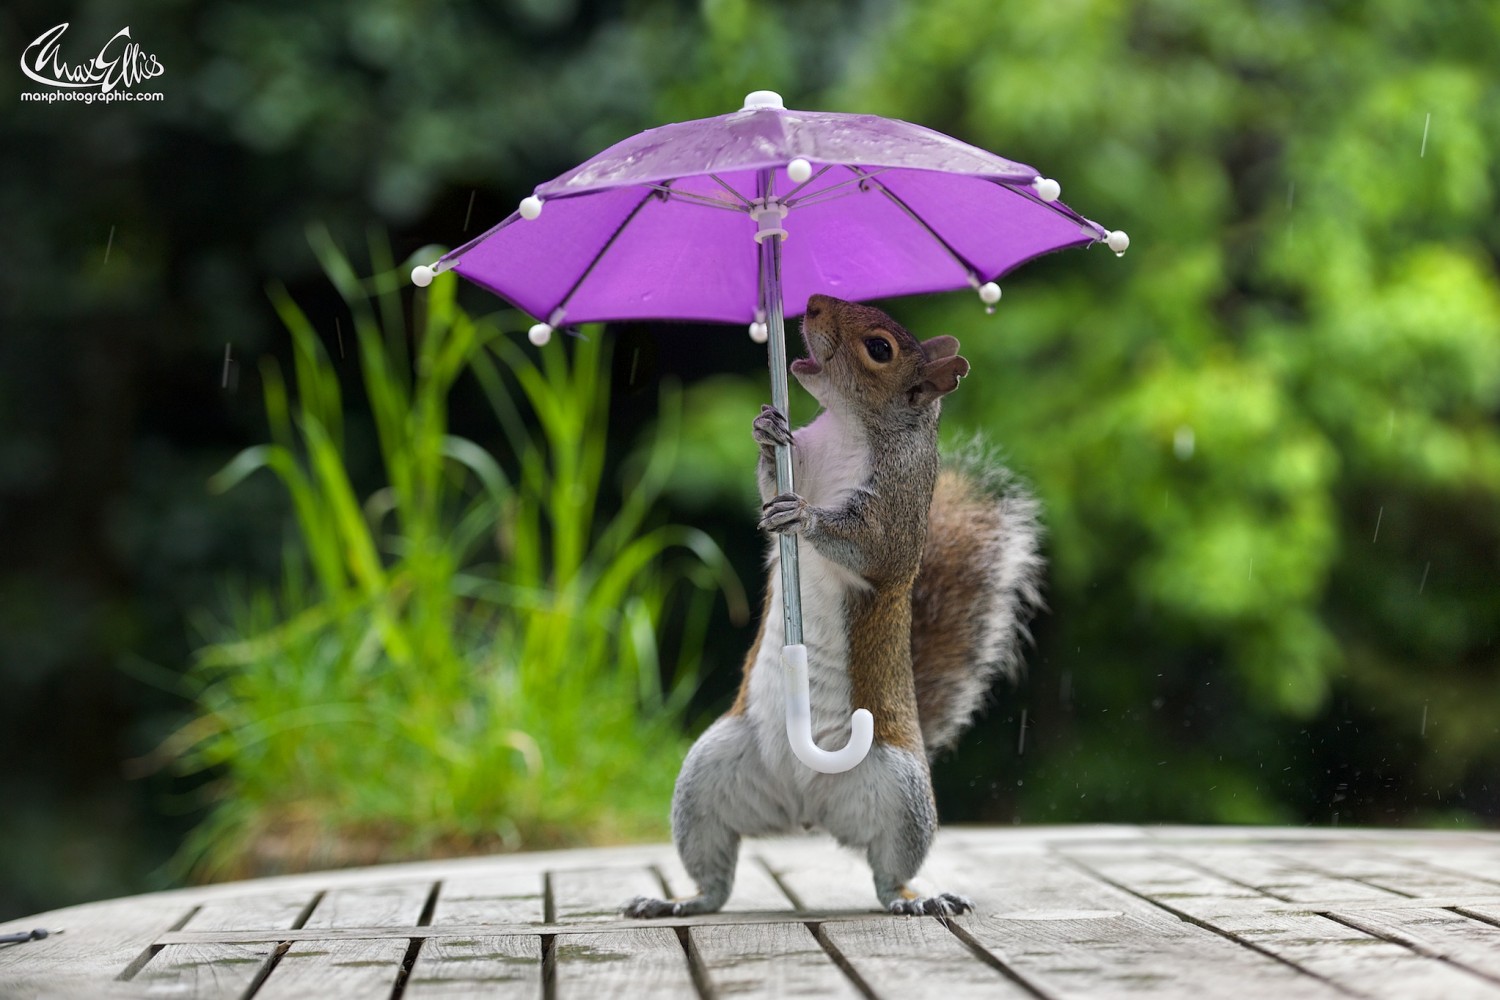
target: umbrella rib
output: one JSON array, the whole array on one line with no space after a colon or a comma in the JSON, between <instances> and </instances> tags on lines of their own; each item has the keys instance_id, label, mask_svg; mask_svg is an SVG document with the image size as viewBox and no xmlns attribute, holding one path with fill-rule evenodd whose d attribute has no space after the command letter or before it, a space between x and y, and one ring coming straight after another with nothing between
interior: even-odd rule
<instances>
[{"instance_id":1,"label":"umbrella rib","mask_svg":"<svg viewBox=\"0 0 1500 1000\"><path fill-rule=\"evenodd\" d=\"M662 193L669 197L681 199L705 206L723 209L743 214L743 210L735 205L722 199L713 198L695 193L678 190L671 187L670 183L664 184L653 184L644 185L653 191Z\"/></svg>"},{"instance_id":2,"label":"umbrella rib","mask_svg":"<svg viewBox=\"0 0 1500 1000\"><path fill-rule=\"evenodd\" d=\"M1033 192L1024 190L1013 183L996 178L987 178L994 184L1050 210L1062 217L1081 226L1087 226L1096 231L1103 229L1099 225L1085 218L1075 211L1059 202L1047 202L1043 200ZM1105 236L1096 236L1096 241L1102 241Z\"/></svg>"},{"instance_id":3,"label":"umbrella rib","mask_svg":"<svg viewBox=\"0 0 1500 1000\"><path fill-rule=\"evenodd\" d=\"M873 181L874 186L879 190L910 218L915 222L957 262L966 272L971 281L977 281L979 277L977 269L941 236L903 200L886 186L878 181ZM856 173L873 180L873 175L864 173L857 167L851 165L849 169Z\"/></svg>"},{"instance_id":4,"label":"umbrella rib","mask_svg":"<svg viewBox=\"0 0 1500 1000\"><path fill-rule=\"evenodd\" d=\"M783 199L782 203L789 209L819 203L827 193L852 184L862 183L877 176L889 168L883 168L868 172L861 171L856 167L849 165L844 165L849 169L855 172L856 176L810 193L803 198L792 200ZM823 171L819 171L819 176L829 168L825 167ZM817 178L810 178L808 183Z\"/></svg>"},{"instance_id":5,"label":"umbrella rib","mask_svg":"<svg viewBox=\"0 0 1500 1000\"><path fill-rule=\"evenodd\" d=\"M653 185L653 190L648 191L631 210L601 247L590 262L559 301L553 312L565 308L571 299L628 226L650 200L658 195Z\"/></svg>"},{"instance_id":6,"label":"umbrella rib","mask_svg":"<svg viewBox=\"0 0 1500 1000\"><path fill-rule=\"evenodd\" d=\"M729 184L715 174L711 173L707 175L716 183L723 188L743 205L748 209L754 207L754 203L747 199Z\"/></svg>"}]
</instances>

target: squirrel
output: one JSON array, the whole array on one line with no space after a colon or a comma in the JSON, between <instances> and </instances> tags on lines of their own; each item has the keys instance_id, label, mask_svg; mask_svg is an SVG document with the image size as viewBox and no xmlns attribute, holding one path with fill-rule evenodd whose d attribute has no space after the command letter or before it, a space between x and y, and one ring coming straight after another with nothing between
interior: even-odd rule
<instances>
[{"instance_id":1,"label":"squirrel","mask_svg":"<svg viewBox=\"0 0 1500 1000\"><path fill-rule=\"evenodd\" d=\"M955 338L943 335L921 342L888 315L868 306L814 294L804 313L803 337L809 356L793 361L790 371L823 408L812 422L792 433L785 415L767 404L753 423L763 508L759 528L772 537L769 579L760 627L735 702L690 748L676 783L671 812L675 846L699 893L676 901L637 897L622 906L622 916L644 918L716 912L730 896L741 837L820 827L868 857L880 906L895 914L957 914L974 908L969 898L949 891L923 896L911 887L938 827L928 759L954 742L980 706L996 674L1016 675L1027 620L1041 604L1038 505L980 446L940 469L937 439L941 401L970 370ZM874 743L865 759L844 774L818 773L793 758L786 736L781 653L784 625L776 534L800 534L801 584L815 740L825 747L848 742L852 708L866 707L874 714ZM798 493L776 494L774 448L790 443Z\"/></svg>"}]
</instances>

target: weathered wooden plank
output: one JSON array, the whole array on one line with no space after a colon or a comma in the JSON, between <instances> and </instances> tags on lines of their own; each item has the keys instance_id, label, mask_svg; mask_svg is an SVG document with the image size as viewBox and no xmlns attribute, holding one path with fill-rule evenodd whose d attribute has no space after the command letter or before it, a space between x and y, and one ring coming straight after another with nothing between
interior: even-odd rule
<instances>
[{"instance_id":1,"label":"weathered wooden plank","mask_svg":"<svg viewBox=\"0 0 1500 1000\"><path fill-rule=\"evenodd\" d=\"M637 895L660 897L664 891L661 882L649 869L633 866L619 868L594 868L550 872L549 877L555 921L561 923L597 923L618 921L621 905Z\"/></svg>"},{"instance_id":2,"label":"weathered wooden plank","mask_svg":"<svg viewBox=\"0 0 1500 1000\"><path fill-rule=\"evenodd\" d=\"M967 860L948 855L934 860L931 873L953 885L965 884L986 907L975 915L957 919L953 923L1040 992L1058 996L1239 996L1253 982L1256 994L1292 998L1338 996L1333 987L1203 927L1184 921L1155 905L1099 881L1052 856L996 851L971 854Z\"/></svg>"},{"instance_id":3,"label":"weathered wooden plank","mask_svg":"<svg viewBox=\"0 0 1500 1000\"><path fill-rule=\"evenodd\" d=\"M305 926L311 928L403 926L417 924L432 888L432 882L418 882L344 887L328 890L309 916Z\"/></svg>"},{"instance_id":4,"label":"weathered wooden plank","mask_svg":"<svg viewBox=\"0 0 1500 1000\"><path fill-rule=\"evenodd\" d=\"M737 867L732 893L724 909L729 912L766 911L790 911L793 905L750 851L744 851ZM676 857L659 867L673 898L686 897L695 893L697 887Z\"/></svg>"},{"instance_id":5,"label":"weathered wooden plank","mask_svg":"<svg viewBox=\"0 0 1500 1000\"><path fill-rule=\"evenodd\" d=\"M310 997L385 997L394 988L409 942L402 938L318 942L296 942L286 951L255 996L256 1000L303 1000Z\"/></svg>"},{"instance_id":6,"label":"weathered wooden plank","mask_svg":"<svg viewBox=\"0 0 1500 1000\"><path fill-rule=\"evenodd\" d=\"M852 852L840 848L831 840L802 840L758 844L741 863L744 868L747 861L763 867L786 887L805 910L822 913L880 911L880 907L874 889L871 871L866 863Z\"/></svg>"},{"instance_id":7,"label":"weathered wooden plank","mask_svg":"<svg viewBox=\"0 0 1500 1000\"><path fill-rule=\"evenodd\" d=\"M591 998L691 997L696 993L684 951L675 933L667 928L624 928L615 931L559 936L555 941L555 994L558 999Z\"/></svg>"},{"instance_id":8,"label":"weathered wooden plank","mask_svg":"<svg viewBox=\"0 0 1500 1000\"><path fill-rule=\"evenodd\" d=\"M1493 844L1486 846L1466 844L1443 847L1427 843L1397 843L1383 846L1381 852L1414 862L1431 869L1455 874L1469 885L1470 893L1477 890L1500 891L1500 846Z\"/></svg>"},{"instance_id":9,"label":"weathered wooden plank","mask_svg":"<svg viewBox=\"0 0 1500 1000\"><path fill-rule=\"evenodd\" d=\"M715 994L755 997L858 997L863 996L802 923L693 927L688 930L689 940Z\"/></svg>"},{"instance_id":10,"label":"weathered wooden plank","mask_svg":"<svg viewBox=\"0 0 1500 1000\"><path fill-rule=\"evenodd\" d=\"M245 945L205 943L166 945L133 978L134 986L148 988L148 995L213 1000L243 997L270 960L276 946L266 943Z\"/></svg>"},{"instance_id":11,"label":"weathered wooden plank","mask_svg":"<svg viewBox=\"0 0 1500 1000\"><path fill-rule=\"evenodd\" d=\"M1270 896L1290 902L1313 902L1332 899L1349 900L1367 899L1376 902L1395 898L1400 895L1353 879L1322 873L1298 858L1286 856L1284 851L1233 849L1203 850L1174 850L1167 846L1162 854L1205 869L1226 879L1246 885Z\"/></svg>"},{"instance_id":12,"label":"weathered wooden plank","mask_svg":"<svg viewBox=\"0 0 1500 1000\"><path fill-rule=\"evenodd\" d=\"M1411 897L1436 897L1462 895L1483 888L1483 883L1468 875L1433 867L1410 858L1369 850L1355 852L1325 850L1300 854L1297 859L1308 867L1338 878L1356 880L1389 892ZM1492 887L1500 896L1500 884Z\"/></svg>"},{"instance_id":13,"label":"weathered wooden plank","mask_svg":"<svg viewBox=\"0 0 1500 1000\"><path fill-rule=\"evenodd\" d=\"M314 892L302 891L293 893L255 894L209 900L200 906L182 930L197 932L231 930L283 930L293 927L316 897Z\"/></svg>"},{"instance_id":14,"label":"weathered wooden plank","mask_svg":"<svg viewBox=\"0 0 1500 1000\"><path fill-rule=\"evenodd\" d=\"M1311 903L1307 912L1293 912L1281 907L1258 913L1244 907L1227 908L1211 886L1217 881L1226 895L1233 884L1223 877L1195 870L1175 860L1134 857L1112 858L1099 852L1079 856L1089 869L1148 898L1159 899L1173 909L1345 990L1370 997L1405 998L1415 996L1472 997L1500 997L1494 985L1462 969L1318 914ZM1263 874L1287 892L1309 892L1309 881L1284 877L1279 869L1267 868ZM1195 878L1196 890L1183 893L1184 877ZM1235 869L1244 872L1246 865L1237 864Z\"/></svg>"},{"instance_id":15,"label":"weathered wooden plank","mask_svg":"<svg viewBox=\"0 0 1500 1000\"><path fill-rule=\"evenodd\" d=\"M517 872L446 880L441 885L431 921L434 926L539 923L544 919L543 878L541 872Z\"/></svg>"},{"instance_id":16,"label":"weathered wooden plank","mask_svg":"<svg viewBox=\"0 0 1500 1000\"><path fill-rule=\"evenodd\" d=\"M409 976L403 996L408 1000L477 1000L499 996L541 996L542 950L540 937L536 935L487 935L478 937L451 938L435 937L424 942Z\"/></svg>"},{"instance_id":17,"label":"weathered wooden plank","mask_svg":"<svg viewBox=\"0 0 1500 1000\"><path fill-rule=\"evenodd\" d=\"M40 927L52 932L48 938L0 947L0 982L11 995L65 993L78 984L79 992L86 992L89 984L112 981L133 963L146 957L147 949L159 935L182 924L192 913L192 904L180 900L145 897L74 906L0 925L0 933L27 931Z\"/></svg>"},{"instance_id":18,"label":"weathered wooden plank","mask_svg":"<svg viewBox=\"0 0 1500 1000\"><path fill-rule=\"evenodd\" d=\"M840 953L855 973L881 996L927 997L939 995L946 1000L1028 998L1034 995L976 956L941 920L921 918L876 918L863 920L836 920L818 924L818 933Z\"/></svg>"},{"instance_id":19,"label":"weathered wooden plank","mask_svg":"<svg viewBox=\"0 0 1500 1000\"><path fill-rule=\"evenodd\" d=\"M1500 928L1446 909L1423 909L1403 908L1390 910L1366 909L1345 913L1336 911L1330 915L1334 918L1386 939L1398 942L1426 954L1444 958L1500 982Z\"/></svg>"}]
</instances>

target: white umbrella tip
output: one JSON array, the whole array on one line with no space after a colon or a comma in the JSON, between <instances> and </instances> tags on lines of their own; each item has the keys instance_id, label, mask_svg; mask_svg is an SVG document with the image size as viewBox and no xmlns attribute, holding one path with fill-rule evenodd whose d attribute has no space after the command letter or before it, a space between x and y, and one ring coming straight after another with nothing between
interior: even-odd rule
<instances>
[{"instance_id":1,"label":"white umbrella tip","mask_svg":"<svg viewBox=\"0 0 1500 1000\"><path fill-rule=\"evenodd\" d=\"M1130 245L1130 237L1123 231L1113 231L1108 234L1105 240L1110 249L1118 255L1123 255Z\"/></svg>"},{"instance_id":2,"label":"white umbrella tip","mask_svg":"<svg viewBox=\"0 0 1500 1000\"><path fill-rule=\"evenodd\" d=\"M413 284L419 287L426 287L431 284L434 274L432 267L425 265L416 265L411 272L411 280Z\"/></svg>"},{"instance_id":3,"label":"white umbrella tip","mask_svg":"<svg viewBox=\"0 0 1500 1000\"><path fill-rule=\"evenodd\" d=\"M790 161L787 168L788 175L791 181L799 184L808 181L812 175L812 166L807 159L799 157Z\"/></svg>"},{"instance_id":4,"label":"white umbrella tip","mask_svg":"<svg viewBox=\"0 0 1500 1000\"><path fill-rule=\"evenodd\" d=\"M769 339L769 332L768 323L757 321L749 324L749 334L750 338L754 343L761 344L767 343Z\"/></svg>"},{"instance_id":5,"label":"white umbrella tip","mask_svg":"<svg viewBox=\"0 0 1500 1000\"><path fill-rule=\"evenodd\" d=\"M745 99L743 111L765 109L784 110L785 106L782 98L776 91L762 90L749 93Z\"/></svg>"},{"instance_id":6,"label":"white umbrella tip","mask_svg":"<svg viewBox=\"0 0 1500 1000\"><path fill-rule=\"evenodd\" d=\"M522 218L528 220L533 220L539 217L541 213L543 204L541 200L535 196L528 196L521 201L518 208L519 213Z\"/></svg>"},{"instance_id":7,"label":"white umbrella tip","mask_svg":"<svg viewBox=\"0 0 1500 1000\"><path fill-rule=\"evenodd\" d=\"M1049 203L1056 201L1060 196L1060 185L1056 180L1043 177L1038 177L1032 182L1038 196L1043 201Z\"/></svg>"},{"instance_id":8,"label":"white umbrella tip","mask_svg":"<svg viewBox=\"0 0 1500 1000\"><path fill-rule=\"evenodd\" d=\"M540 347L546 344L550 341L553 329L549 324L543 323L537 323L531 327L528 333L528 339L532 344Z\"/></svg>"}]
</instances>

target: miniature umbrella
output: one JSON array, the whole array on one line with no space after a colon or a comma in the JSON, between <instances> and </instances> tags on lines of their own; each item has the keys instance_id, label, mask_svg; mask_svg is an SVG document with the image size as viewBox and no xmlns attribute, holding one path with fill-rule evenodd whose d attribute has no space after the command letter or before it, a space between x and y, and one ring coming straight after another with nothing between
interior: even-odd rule
<instances>
[{"instance_id":1,"label":"miniature umbrella","mask_svg":"<svg viewBox=\"0 0 1500 1000\"><path fill-rule=\"evenodd\" d=\"M1130 242L1123 232L1106 230L1058 202L1059 185L1031 169L924 127L874 116L788 110L773 92L757 91L732 114L663 126L632 136L535 190L512 215L476 239L411 273L417 286L450 269L543 320L531 328L530 340L542 345L559 325L654 318L749 323L752 339L768 343L774 408L789 412L783 298L799 310L815 292L856 300L974 287L991 312L1001 293L994 279L1036 257L1064 248L1102 243L1122 254ZM827 752L813 742L795 534L782 534L779 543L785 634L788 736L796 756L814 770L833 774L852 768L867 754L873 738L873 719L865 708L853 712L850 740L842 750ZM790 447L779 446L776 455L778 492L793 491Z\"/></svg>"}]
</instances>

